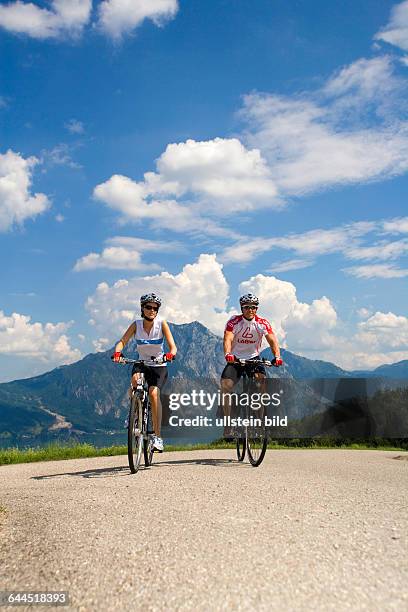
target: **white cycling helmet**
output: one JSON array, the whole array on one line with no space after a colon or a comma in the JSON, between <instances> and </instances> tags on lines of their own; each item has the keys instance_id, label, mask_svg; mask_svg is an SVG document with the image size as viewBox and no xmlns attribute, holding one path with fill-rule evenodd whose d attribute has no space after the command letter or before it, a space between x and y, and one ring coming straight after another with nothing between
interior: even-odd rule
<instances>
[{"instance_id":1,"label":"white cycling helmet","mask_svg":"<svg viewBox=\"0 0 408 612\"><path fill-rule=\"evenodd\" d=\"M140 301L140 305L143 307L146 303L151 302L155 303L160 307L162 303L161 299L154 293L149 293L141 296Z\"/></svg>"},{"instance_id":2,"label":"white cycling helmet","mask_svg":"<svg viewBox=\"0 0 408 612\"><path fill-rule=\"evenodd\" d=\"M250 304L253 305L258 306L259 304L259 300L257 296L251 293L249 293L240 297L239 302L241 306Z\"/></svg>"}]
</instances>

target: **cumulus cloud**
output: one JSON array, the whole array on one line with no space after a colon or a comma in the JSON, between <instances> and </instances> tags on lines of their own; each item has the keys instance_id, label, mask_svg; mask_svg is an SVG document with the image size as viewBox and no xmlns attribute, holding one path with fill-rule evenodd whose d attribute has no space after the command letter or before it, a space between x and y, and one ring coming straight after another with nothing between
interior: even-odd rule
<instances>
[{"instance_id":1,"label":"cumulus cloud","mask_svg":"<svg viewBox=\"0 0 408 612\"><path fill-rule=\"evenodd\" d=\"M0 354L35 358L55 366L74 362L81 357L80 351L71 347L69 339L66 333L73 322L52 324L48 323L31 322L31 317L23 314L13 313L9 316L0 310Z\"/></svg>"},{"instance_id":2,"label":"cumulus cloud","mask_svg":"<svg viewBox=\"0 0 408 612\"><path fill-rule=\"evenodd\" d=\"M146 239L129 237L118 237L109 238L106 242L107 245L101 253L91 253L79 259L74 266L74 271L78 271L91 270L99 268L137 270L156 270L161 269L159 265L152 263L146 263L142 261L142 254L149 252L160 252L161 242ZM170 252L182 249L179 243L167 241L165 245L166 252Z\"/></svg>"},{"instance_id":3,"label":"cumulus cloud","mask_svg":"<svg viewBox=\"0 0 408 612\"><path fill-rule=\"evenodd\" d=\"M329 299L324 296L315 300L310 304L300 302L297 297L295 284L280 280L273 276L267 276L259 274L240 284L239 288L242 293L252 292L258 296L262 305L262 313L272 321L277 334L284 346L288 346L293 351L315 351L334 346L335 339L331 332L335 327L337 322L337 314Z\"/></svg>"},{"instance_id":4,"label":"cumulus cloud","mask_svg":"<svg viewBox=\"0 0 408 612\"><path fill-rule=\"evenodd\" d=\"M87 308L91 315L91 321L99 329L106 328L117 335L109 341L117 337L132 320L139 315L139 296L146 291L154 291L164 298L161 313L169 320L176 323L186 323L197 320L204 324L216 334L222 335L227 318L237 312L237 308L227 307L229 288L221 265L214 255L203 255L195 263L186 265L179 274L173 275L163 271L160 275L119 281L110 287L107 283L99 284L95 293L88 299ZM242 283L239 288L241 293L254 292L261 298L263 315L271 319L281 341L290 343L295 347L307 345L317 348L330 346L329 330L336 325L336 314L329 300L324 297L307 304L297 301L295 285L270 276L257 275ZM302 334L298 333L302 326Z\"/></svg>"},{"instance_id":5,"label":"cumulus cloud","mask_svg":"<svg viewBox=\"0 0 408 612\"><path fill-rule=\"evenodd\" d=\"M24 158L18 153L9 150L4 154L0 154L0 231L7 231L15 225L22 225L26 219L34 218L49 208L50 203L46 195L42 193L31 194L32 176L34 167L40 162L36 157Z\"/></svg>"},{"instance_id":6,"label":"cumulus cloud","mask_svg":"<svg viewBox=\"0 0 408 612\"><path fill-rule=\"evenodd\" d=\"M369 308L360 308L357 327L347 326L341 321L331 300L325 296L315 298L310 303L299 301L295 284L271 276L259 274L241 283L238 288L240 293L253 292L259 296L261 303L259 314L269 319L282 345L290 350L309 358L329 360L347 369L376 367L382 363L390 363L403 359L403 346L406 354L405 318L389 312L381 321L377 313L373 317ZM86 305L91 317L90 323L101 336L93 344L99 351L108 348L140 313L139 296L148 291L154 291L163 297L162 315L170 321L179 324L198 320L215 333L221 336L228 318L239 311L238 305L231 306L229 302L229 286L223 272L223 268L214 255L201 255L195 263L185 265L179 273L174 275L167 272L155 275L120 280L112 285L100 283L93 295L89 297ZM403 332L399 341L395 341L387 347L384 334L391 334L392 324L395 333Z\"/></svg>"},{"instance_id":7,"label":"cumulus cloud","mask_svg":"<svg viewBox=\"0 0 408 612\"><path fill-rule=\"evenodd\" d=\"M407 357L408 341L408 318L404 316L399 316L391 312L385 313L381 312L377 312L358 325L359 330L356 339L361 341L370 347L373 352L379 351L381 352L405 350L405 358Z\"/></svg>"},{"instance_id":8,"label":"cumulus cloud","mask_svg":"<svg viewBox=\"0 0 408 612\"><path fill-rule=\"evenodd\" d=\"M157 172L146 172L143 181L137 182L125 176L115 175L94 189L94 197L119 213L124 221L147 219L154 221L154 226L179 231L200 231L215 235L223 235L233 237L235 233L217 223L217 218L239 211L248 211L261 207L280 207L281 203L276 196L277 192L264 159L257 150L247 150L238 139L225 139L217 138L210 141L199 142L191 140L181 143L169 145L157 161Z\"/></svg>"},{"instance_id":9,"label":"cumulus cloud","mask_svg":"<svg viewBox=\"0 0 408 612\"><path fill-rule=\"evenodd\" d=\"M57 38L64 35L73 36L80 35L84 27L89 21L92 8L92 0L51 0L50 10L29 2L16 1L0 6L0 27L17 34L24 34L37 39Z\"/></svg>"},{"instance_id":10,"label":"cumulus cloud","mask_svg":"<svg viewBox=\"0 0 408 612\"><path fill-rule=\"evenodd\" d=\"M405 51L408 51L408 0L405 1L393 7L391 13L390 19L387 25L375 35L375 40L381 40L395 46L400 48Z\"/></svg>"},{"instance_id":11,"label":"cumulus cloud","mask_svg":"<svg viewBox=\"0 0 408 612\"><path fill-rule=\"evenodd\" d=\"M105 33L114 39L120 39L123 35L131 32L141 25L145 19L149 19L159 26L163 24L174 17L178 10L178 0L104 0L99 7L99 20L98 25Z\"/></svg>"},{"instance_id":12,"label":"cumulus cloud","mask_svg":"<svg viewBox=\"0 0 408 612\"><path fill-rule=\"evenodd\" d=\"M91 316L91 322L99 329L105 329L112 340L118 337L132 320L140 315L139 295L152 291L162 297L163 305L160 311L161 315L174 323L186 323L197 320L201 322L212 330L221 333L227 316L226 306L228 295L228 284L222 271L222 267L217 261L215 255L202 254L195 263L185 265L180 273L173 275L167 272L156 275L119 280L111 286L106 283L100 283L92 296L88 298L86 306Z\"/></svg>"}]
</instances>

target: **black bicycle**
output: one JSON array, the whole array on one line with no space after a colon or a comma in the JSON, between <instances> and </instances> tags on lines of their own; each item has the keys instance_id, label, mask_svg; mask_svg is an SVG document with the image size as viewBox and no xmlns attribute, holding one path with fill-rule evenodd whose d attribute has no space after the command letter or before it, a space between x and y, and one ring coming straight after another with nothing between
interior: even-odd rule
<instances>
[{"instance_id":1,"label":"black bicycle","mask_svg":"<svg viewBox=\"0 0 408 612\"><path fill-rule=\"evenodd\" d=\"M253 467L259 466L262 462L266 452L268 441L264 420L264 411L260 410L255 413L249 406L246 406L245 417L251 423L245 426L243 434L238 436L236 440L236 448L238 461L243 462L247 452L249 461ZM255 373L252 369L248 370L243 369L243 392L250 393L253 388L254 384L262 385L263 379L259 379L255 378ZM264 359L266 358L248 360L236 358L236 362L243 366L249 365L251 366L262 365L266 367L273 367L274 361Z\"/></svg>"},{"instance_id":2,"label":"black bicycle","mask_svg":"<svg viewBox=\"0 0 408 612\"><path fill-rule=\"evenodd\" d=\"M131 473L135 473L139 470L142 454L144 455L145 468L151 466L153 459L154 450L152 436L154 430L149 430L149 426L152 422L151 409L147 383L143 372L139 373L137 388L132 388L128 420L128 460ZM158 365L165 363L167 361L165 357L157 359L153 358L148 361L130 359L123 357L116 363L125 364L136 364L141 365L154 363Z\"/></svg>"}]
</instances>

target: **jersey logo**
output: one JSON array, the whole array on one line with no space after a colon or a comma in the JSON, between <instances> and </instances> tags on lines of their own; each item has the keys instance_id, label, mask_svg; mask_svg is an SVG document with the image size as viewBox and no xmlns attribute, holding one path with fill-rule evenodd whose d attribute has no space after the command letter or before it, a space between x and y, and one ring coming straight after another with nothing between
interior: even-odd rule
<instances>
[{"instance_id":1,"label":"jersey logo","mask_svg":"<svg viewBox=\"0 0 408 612\"><path fill-rule=\"evenodd\" d=\"M252 334L250 330L251 328L249 326L243 331L242 336L244 338L253 338L253 332Z\"/></svg>"}]
</instances>

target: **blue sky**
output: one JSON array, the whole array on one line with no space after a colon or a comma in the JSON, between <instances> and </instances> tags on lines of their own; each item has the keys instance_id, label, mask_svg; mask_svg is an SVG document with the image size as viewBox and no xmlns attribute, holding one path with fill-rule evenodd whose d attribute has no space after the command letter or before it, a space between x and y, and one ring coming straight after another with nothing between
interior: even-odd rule
<instances>
[{"instance_id":1,"label":"blue sky","mask_svg":"<svg viewBox=\"0 0 408 612\"><path fill-rule=\"evenodd\" d=\"M0 381L34 375L112 345L136 314L139 294L153 289L164 297L164 316L178 324L198 319L219 335L241 292L252 290L261 297L261 314L270 318L284 346L305 356L330 360L347 368L370 367L406 359L408 339L407 298L408 258L407 172L408 168L408 2L365 1L335 2L219 0L201 3L181 0L56 0L48 2L0 2L0 124L0 255L2 260L0 318Z\"/></svg>"}]
</instances>

